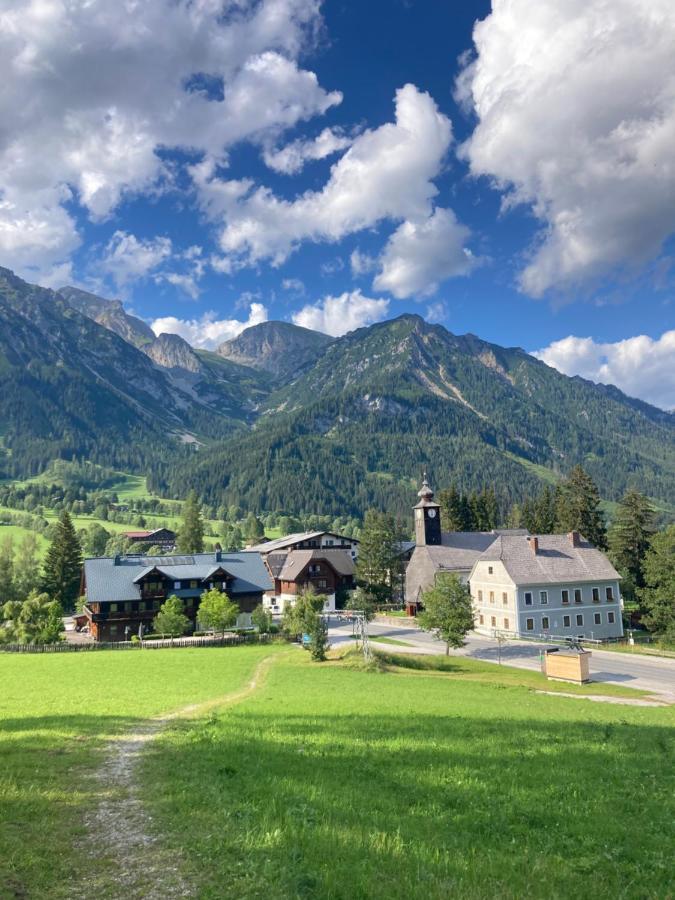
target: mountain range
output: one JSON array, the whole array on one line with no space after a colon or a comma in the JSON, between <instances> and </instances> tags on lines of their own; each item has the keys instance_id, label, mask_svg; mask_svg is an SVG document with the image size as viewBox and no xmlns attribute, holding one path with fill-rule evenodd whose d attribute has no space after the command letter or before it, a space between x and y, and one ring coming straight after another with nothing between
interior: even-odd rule
<instances>
[{"instance_id":1,"label":"mountain range","mask_svg":"<svg viewBox=\"0 0 675 900\"><path fill-rule=\"evenodd\" d=\"M359 515L371 504L402 513L408 509L420 473L425 467L438 487L455 481L466 490L492 484L504 502L520 499L581 462L596 480L605 499L615 500L632 483L667 507L675 507L675 416L627 396L615 388L567 377L518 348L501 348L471 335L457 336L412 314L333 338L284 322L267 322L251 327L213 351L195 349L177 335L155 335L145 322L127 313L121 303L70 287L53 291L28 284L0 267L0 468L4 477L23 477L43 471L54 458L84 458L123 470L146 474L153 489L177 497L194 487L211 505L238 505L248 510Z\"/></svg>"}]
</instances>

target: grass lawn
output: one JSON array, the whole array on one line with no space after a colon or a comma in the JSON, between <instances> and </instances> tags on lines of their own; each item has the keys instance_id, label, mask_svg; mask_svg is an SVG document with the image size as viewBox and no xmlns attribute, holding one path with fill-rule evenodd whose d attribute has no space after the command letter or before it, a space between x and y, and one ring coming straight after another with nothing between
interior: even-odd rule
<instances>
[{"instance_id":1,"label":"grass lawn","mask_svg":"<svg viewBox=\"0 0 675 900\"><path fill-rule=\"evenodd\" d=\"M378 643L382 643L390 645L405 646L414 646L408 642L400 640L387 637L379 636L372 636L370 640Z\"/></svg>"},{"instance_id":2,"label":"grass lawn","mask_svg":"<svg viewBox=\"0 0 675 900\"><path fill-rule=\"evenodd\" d=\"M394 898L665 897L672 889L673 828L675 801L673 710L621 707L539 695L509 679L535 674L492 667L482 683L460 660L456 672L366 672L342 663L312 664L307 655L299 652L276 663L261 690L241 704L195 722L178 722L152 744L142 766L153 815L175 847L185 847L202 898L236 897Z\"/></svg>"},{"instance_id":3,"label":"grass lawn","mask_svg":"<svg viewBox=\"0 0 675 900\"><path fill-rule=\"evenodd\" d=\"M224 694L245 682L258 662L276 649L270 646L140 651L119 651L50 655L0 654L0 827L0 897L69 897L69 883L74 873L81 873L90 863L83 861L75 848L81 834L83 811L94 802L85 773L90 766L106 765L100 754L110 736L130 730L140 719Z\"/></svg>"},{"instance_id":4,"label":"grass lawn","mask_svg":"<svg viewBox=\"0 0 675 900\"><path fill-rule=\"evenodd\" d=\"M531 689L549 685L539 674L457 658L419 657L380 652L380 670L363 670L358 654L316 665L303 651L269 646L31 656L0 655L0 897L70 898L83 873L102 871L81 849L84 815L98 800L87 772L106 763L102 753L110 738L137 728L149 716L223 695L246 683L261 658L282 652L256 692L239 704L173 722L146 747L137 776L163 848L174 849L198 898L376 898L667 897L670 891L675 807L673 744L674 710L607 705L537 694ZM95 895L117 897L113 872L108 881L111 892Z\"/></svg>"}]
</instances>

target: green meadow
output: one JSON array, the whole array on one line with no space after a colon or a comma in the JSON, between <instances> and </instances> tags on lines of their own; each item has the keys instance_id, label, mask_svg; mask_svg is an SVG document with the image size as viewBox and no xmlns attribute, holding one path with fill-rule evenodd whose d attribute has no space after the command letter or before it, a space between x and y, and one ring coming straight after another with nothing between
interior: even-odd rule
<instances>
[{"instance_id":1,"label":"green meadow","mask_svg":"<svg viewBox=\"0 0 675 900\"><path fill-rule=\"evenodd\" d=\"M83 849L83 816L99 799L86 773L105 765L108 740L134 729L154 715L223 696L246 683L262 659L273 656L269 671L252 694L231 706L215 707L172 721L145 748L136 774L162 850L174 856L199 898L375 898L668 897L672 892L675 806L674 709L617 705L536 693L550 687L541 675L453 658L417 662L383 652L377 664L365 669L355 653L318 665L298 648L268 646L32 656L0 655L0 755L0 882L12 897L70 897L82 872L94 865ZM109 896L116 896L112 871Z\"/></svg>"}]
</instances>

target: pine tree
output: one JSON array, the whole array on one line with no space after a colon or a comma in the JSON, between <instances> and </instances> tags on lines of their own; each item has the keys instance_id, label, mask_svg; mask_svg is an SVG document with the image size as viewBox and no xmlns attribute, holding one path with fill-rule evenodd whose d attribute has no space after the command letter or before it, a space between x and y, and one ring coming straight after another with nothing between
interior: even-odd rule
<instances>
[{"instance_id":1,"label":"pine tree","mask_svg":"<svg viewBox=\"0 0 675 900\"><path fill-rule=\"evenodd\" d=\"M603 514L600 508L600 498L597 486L581 466L577 465L570 473L567 479L560 487L556 512L557 528L565 532L578 531L595 546L603 550L607 548L605 523Z\"/></svg>"},{"instance_id":2,"label":"pine tree","mask_svg":"<svg viewBox=\"0 0 675 900\"><path fill-rule=\"evenodd\" d=\"M438 499L441 507L441 520L443 524L443 529L450 532L463 531L465 523L461 503L461 497L459 492L453 483L449 488L440 491Z\"/></svg>"},{"instance_id":3,"label":"pine tree","mask_svg":"<svg viewBox=\"0 0 675 900\"><path fill-rule=\"evenodd\" d=\"M551 534L555 533L556 527L557 509L556 492L547 484L535 502L535 511L536 527L532 532L536 534Z\"/></svg>"},{"instance_id":4,"label":"pine tree","mask_svg":"<svg viewBox=\"0 0 675 900\"><path fill-rule=\"evenodd\" d=\"M179 552L190 554L203 552L204 542L204 526L201 505L195 492L192 491L185 502L183 509L183 520L178 532L177 547Z\"/></svg>"},{"instance_id":5,"label":"pine tree","mask_svg":"<svg viewBox=\"0 0 675 900\"><path fill-rule=\"evenodd\" d=\"M356 566L356 575L358 583L379 603L391 603L399 584L403 565L400 550L401 533L392 515L369 509L365 515L360 541L359 554Z\"/></svg>"},{"instance_id":6,"label":"pine tree","mask_svg":"<svg viewBox=\"0 0 675 900\"><path fill-rule=\"evenodd\" d=\"M643 560L643 571L645 586L638 593L646 612L645 619L646 626L658 634L675 641L675 525L671 525L665 530L653 536L650 546Z\"/></svg>"},{"instance_id":7,"label":"pine tree","mask_svg":"<svg viewBox=\"0 0 675 900\"><path fill-rule=\"evenodd\" d=\"M615 519L609 534L609 544L611 559L623 577L622 592L628 598L635 599L636 592L644 587L643 568L644 558L656 529L654 520L655 514L648 498L635 489L629 489L624 495L617 508Z\"/></svg>"},{"instance_id":8,"label":"pine tree","mask_svg":"<svg viewBox=\"0 0 675 900\"><path fill-rule=\"evenodd\" d=\"M42 587L52 600L56 601L67 611L71 610L78 595L83 561L81 547L69 513L64 509L56 526L54 536L46 555Z\"/></svg>"}]
</instances>

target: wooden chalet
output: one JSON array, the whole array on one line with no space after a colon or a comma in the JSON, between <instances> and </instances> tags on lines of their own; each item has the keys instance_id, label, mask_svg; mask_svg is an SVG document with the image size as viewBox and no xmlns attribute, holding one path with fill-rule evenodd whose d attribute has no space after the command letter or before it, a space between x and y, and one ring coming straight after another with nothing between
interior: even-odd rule
<instances>
[{"instance_id":1,"label":"wooden chalet","mask_svg":"<svg viewBox=\"0 0 675 900\"><path fill-rule=\"evenodd\" d=\"M161 528L150 531L146 530L142 530L123 532L123 536L135 545L141 550L144 548L157 547L168 553L173 551L176 545L177 537L176 533L170 529L166 528Z\"/></svg>"},{"instance_id":2,"label":"wooden chalet","mask_svg":"<svg viewBox=\"0 0 675 900\"><path fill-rule=\"evenodd\" d=\"M197 623L199 605L203 592L214 588L225 593L239 605L241 625L249 624L251 611L263 601L263 593L272 589L272 581L260 555L252 552L228 553L217 551L187 556L146 557L133 555L88 559L84 563L81 589L86 598L84 613L87 617L90 632L96 640L109 641L125 640L142 629L145 634L151 631L153 619L166 599L173 594L183 601L184 610L194 631Z\"/></svg>"},{"instance_id":3,"label":"wooden chalet","mask_svg":"<svg viewBox=\"0 0 675 900\"><path fill-rule=\"evenodd\" d=\"M266 595L265 604L275 612L281 612L287 602L293 602L297 595L308 589L313 589L315 593L327 595L326 609L335 610L336 596L341 592L355 589L355 565L350 553L344 550L293 550L287 553L270 553L265 558L265 562L274 582L274 589Z\"/></svg>"}]
</instances>

